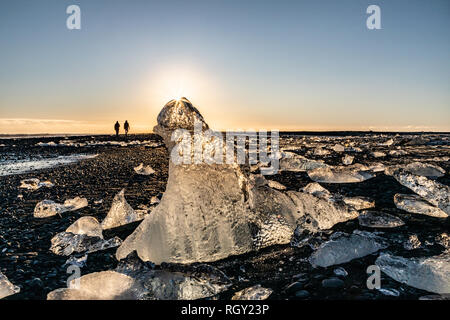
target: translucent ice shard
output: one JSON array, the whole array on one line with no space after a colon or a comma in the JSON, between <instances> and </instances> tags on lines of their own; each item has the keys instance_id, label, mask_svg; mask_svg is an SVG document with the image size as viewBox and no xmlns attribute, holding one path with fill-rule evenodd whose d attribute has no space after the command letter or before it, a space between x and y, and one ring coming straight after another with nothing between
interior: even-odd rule
<instances>
[{"instance_id":1,"label":"translucent ice shard","mask_svg":"<svg viewBox=\"0 0 450 320\"><path fill-rule=\"evenodd\" d=\"M427 178L423 176L415 175L401 169L394 172L394 178L401 184L410 189L432 204L443 210L446 214L450 214L450 190L449 186L440 183Z\"/></svg>"},{"instance_id":2,"label":"translucent ice shard","mask_svg":"<svg viewBox=\"0 0 450 320\"><path fill-rule=\"evenodd\" d=\"M247 288L235 293L232 298L232 300L264 300L266 299L272 294L273 290L269 288L264 288L259 284L254 286Z\"/></svg>"},{"instance_id":3,"label":"translucent ice shard","mask_svg":"<svg viewBox=\"0 0 450 320\"><path fill-rule=\"evenodd\" d=\"M73 211L78 210L84 207L88 206L88 202L86 198L82 198L77 196L78 197L72 198L74 199L69 199L64 202L64 207L66 211Z\"/></svg>"},{"instance_id":4,"label":"translucent ice shard","mask_svg":"<svg viewBox=\"0 0 450 320\"><path fill-rule=\"evenodd\" d=\"M135 300L140 299L141 295L146 292L139 283L131 277L121 273L113 271L103 271L89 274L83 276L70 282L70 288L65 288L57 289L48 293L47 298L49 300Z\"/></svg>"},{"instance_id":5,"label":"translucent ice shard","mask_svg":"<svg viewBox=\"0 0 450 320\"><path fill-rule=\"evenodd\" d=\"M342 199L347 205L351 206L357 210L362 210L371 208L375 207L375 201L369 198L360 196L355 196L357 197L343 197L343 199Z\"/></svg>"},{"instance_id":6,"label":"translucent ice shard","mask_svg":"<svg viewBox=\"0 0 450 320\"><path fill-rule=\"evenodd\" d=\"M122 242L119 237L115 237L108 240L103 240L102 238L98 237L89 236L85 234L76 234L69 232L60 232L54 236L51 240L51 246L50 250L57 255L69 256L73 253L90 253L115 247L119 246Z\"/></svg>"},{"instance_id":7,"label":"translucent ice shard","mask_svg":"<svg viewBox=\"0 0 450 320\"><path fill-rule=\"evenodd\" d=\"M171 101L163 108L158 117L158 124L153 130L163 138L171 156L169 163L169 176L165 192L160 202L128 238L117 251L116 256L120 260L135 250L142 260L159 264L163 262L184 263L215 261L229 256L241 254L270 245L288 243L298 223L308 223L308 217L317 224L317 228L329 228L336 223L355 218L358 214L343 203L330 202L305 193L295 192L282 192L270 187L270 183L261 176L250 174L250 163L240 163L233 154L232 160L224 163L198 159L195 151L196 145L202 150L210 150L215 140L201 135L206 133L217 138L217 132L211 131L198 111L186 98ZM323 162L313 161L297 155L283 153L279 167L290 170L302 171L319 166L326 166ZM220 155L221 151L228 151L228 143L214 149ZM280 157L279 153L275 151L274 156ZM198 135L198 129L202 134Z\"/></svg>"},{"instance_id":8,"label":"translucent ice shard","mask_svg":"<svg viewBox=\"0 0 450 320\"><path fill-rule=\"evenodd\" d=\"M6 297L17 293L20 292L20 288L19 287L12 284L5 275L0 272L0 299L4 298Z\"/></svg>"},{"instance_id":9,"label":"translucent ice shard","mask_svg":"<svg viewBox=\"0 0 450 320\"><path fill-rule=\"evenodd\" d=\"M87 199L85 198L75 197L77 198L65 200L64 204L59 204L51 200L43 200L37 204L34 210L34 217L39 218L44 218L49 217L69 211L74 211L82 208L88 205Z\"/></svg>"},{"instance_id":10,"label":"translucent ice shard","mask_svg":"<svg viewBox=\"0 0 450 320\"><path fill-rule=\"evenodd\" d=\"M70 232L76 234L86 234L87 236L103 238L101 225L100 224L96 218L89 216L85 216L80 218L76 221L70 226L66 229L66 232Z\"/></svg>"},{"instance_id":11,"label":"translucent ice shard","mask_svg":"<svg viewBox=\"0 0 450 320\"><path fill-rule=\"evenodd\" d=\"M22 188L34 191L39 189L42 187L50 187L48 188L55 186L49 181L45 181L41 182L39 179L35 178L32 178L28 179L20 180L21 184L18 188Z\"/></svg>"},{"instance_id":12,"label":"translucent ice shard","mask_svg":"<svg viewBox=\"0 0 450 320\"><path fill-rule=\"evenodd\" d=\"M440 218L447 218L449 215L439 208L432 205L421 197L417 195L411 194L396 194L394 197L394 202L397 208L412 213L421 214L435 217Z\"/></svg>"},{"instance_id":13,"label":"translucent ice shard","mask_svg":"<svg viewBox=\"0 0 450 320\"><path fill-rule=\"evenodd\" d=\"M372 233L356 230L351 235L343 233L324 243L313 253L309 259L310 263L314 266L327 267L348 262L354 259L363 257L378 251L387 247L386 241Z\"/></svg>"},{"instance_id":14,"label":"translucent ice shard","mask_svg":"<svg viewBox=\"0 0 450 320\"><path fill-rule=\"evenodd\" d=\"M324 183L352 183L361 182L374 177L374 175L369 172L368 168L364 168L359 165L350 165L352 166L337 167L333 167L319 168L307 171L308 176L314 181Z\"/></svg>"},{"instance_id":15,"label":"translucent ice shard","mask_svg":"<svg viewBox=\"0 0 450 320\"><path fill-rule=\"evenodd\" d=\"M34 210L34 217L39 218L44 218L60 214L66 211L64 206L55 202L51 200L43 200L37 204Z\"/></svg>"},{"instance_id":16,"label":"translucent ice shard","mask_svg":"<svg viewBox=\"0 0 450 320\"><path fill-rule=\"evenodd\" d=\"M114 198L109 212L101 224L103 229L108 229L118 227L124 225L144 219L145 215L142 211L137 212L130 206L126 200L124 195L125 189L122 189Z\"/></svg>"},{"instance_id":17,"label":"translucent ice shard","mask_svg":"<svg viewBox=\"0 0 450 320\"><path fill-rule=\"evenodd\" d=\"M419 162L414 162L407 165L406 164L405 170L415 175L428 177L433 178L441 177L445 175L445 170L438 166L437 165Z\"/></svg>"},{"instance_id":18,"label":"translucent ice shard","mask_svg":"<svg viewBox=\"0 0 450 320\"><path fill-rule=\"evenodd\" d=\"M321 161L309 159L300 155L294 154L294 156L286 157L282 157L279 162L280 170L284 171L299 172L305 172L317 168L323 168L329 166Z\"/></svg>"},{"instance_id":19,"label":"translucent ice shard","mask_svg":"<svg viewBox=\"0 0 450 320\"><path fill-rule=\"evenodd\" d=\"M375 228L393 228L403 226L404 222L399 218L393 215L384 212L378 211L367 211L362 212L358 218L360 226Z\"/></svg>"},{"instance_id":20,"label":"translucent ice shard","mask_svg":"<svg viewBox=\"0 0 450 320\"><path fill-rule=\"evenodd\" d=\"M137 281L146 289L146 293L142 295L142 299L161 300L191 300L212 297L229 288L232 283L224 273L218 269L206 264L194 265L174 265L168 264L161 266L162 269L155 270L144 263L137 257L133 253L125 259L120 261L116 271L128 275Z\"/></svg>"},{"instance_id":21,"label":"translucent ice shard","mask_svg":"<svg viewBox=\"0 0 450 320\"><path fill-rule=\"evenodd\" d=\"M345 165L351 165L353 163L354 157L347 154L342 158L342 163Z\"/></svg>"},{"instance_id":22,"label":"translucent ice shard","mask_svg":"<svg viewBox=\"0 0 450 320\"><path fill-rule=\"evenodd\" d=\"M423 258L405 258L388 254L383 254L378 257L375 264L380 267L381 271L397 281L419 289L441 294L446 294L450 293L450 251L446 251L440 255Z\"/></svg>"},{"instance_id":23,"label":"translucent ice shard","mask_svg":"<svg viewBox=\"0 0 450 320\"><path fill-rule=\"evenodd\" d=\"M144 175L150 175L152 174L156 172L150 167L152 166L147 165L146 167L142 162L140 165L134 168L134 170L137 174Z\"/></svg>"}]
</instances>

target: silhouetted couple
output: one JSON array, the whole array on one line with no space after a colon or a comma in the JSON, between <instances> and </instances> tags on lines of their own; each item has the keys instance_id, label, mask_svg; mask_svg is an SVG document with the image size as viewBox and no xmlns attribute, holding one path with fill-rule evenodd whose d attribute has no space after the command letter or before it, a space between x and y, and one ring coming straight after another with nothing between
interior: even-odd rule
<instances>
[{"instance_id":1,"label":"silhouetted couple","mask_svg":"<svg viewBox=\"0 0 450 320\"><path fill-rule=\"evenodd\" d=\"M114 127L116 134L116 138L119 134L120 125L118 121L117 120L114 126ZM127 136L130 126L127 120L126 120L124 124L125 135L127 138Z\"/></svg>"}]
</instances>

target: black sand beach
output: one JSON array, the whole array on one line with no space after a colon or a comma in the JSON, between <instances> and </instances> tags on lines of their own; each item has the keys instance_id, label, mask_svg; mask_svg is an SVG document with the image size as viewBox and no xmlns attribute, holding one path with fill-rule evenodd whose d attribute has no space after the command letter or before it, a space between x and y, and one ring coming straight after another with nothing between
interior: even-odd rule
<instances>
[{"instance_id":1,"label":"black sand beach","mask_svg":"<svg viewBox=\"0 0 450 320\"><path fill-rule=\"evenodd\" d=\"M124 187L127 202L134 208L143 205L150 205L150 196L160 196L164 191L168 176L168 155L165 146L153 147L142 145L116 146L112 145L84 146L36 146L40 142L58 142L65 137L36 138L0 140L2 159L38 157L44 158L76 154L99 154L93 158L66 165L19 174L0 176L0 270L11 282L20 287L20 292L5 299L45 299L48 292L65 286L68 275L64 264L68 258L55 255L49 250L51 238L57 233L63 231L80 217L90 215L102 221L110 208L113 197ZM383 288L396 290L401 294L397 297L387 295L375 290L368 290L365 284L367 279L366 267L373 264L378 254L370 255L341 265L328 268L312 268L307 259L313 251L309 246L298 248L286 245L267 248L260 251L211 263L225 273L233 282L232 287L217 298L228 299L238 290L257 284L274 289L270 299L415 299L431 293L396 282L383 274L382 279ZM416 256L420 257L440 254L445 248L434 240L436 236L449 231L449 221L405 212L396 208L392 197L397 193L412 193L391 177L379 172L375 178L360 183L346 184L323 184L330 192L350 196L366 196L375 200L376 207L401 218L406 223L402 227L383 230L384 236L392 240L391 245L386 251L406 257ZM83 209L44 219L33 218L33 210L38 202L47 199L60 203L76 196L86 197L89 205ZM82 268L82 275L94 272L113 269L117 266L114 248L89 254L86 266ZM268 178L280 182L290 190L298 190L311 182L306 173L283 172ZM20 181L27 178L37 178L51 181L55 186L32 191L19 189ZM428 144L427 149L415 154L408 154L410 158L426 158L432 156L449 156L448 149L436 147ZM351 232L356 229L374 231L358 226L358 219L335 225L332 230L322 236L325 241L330 234L337 231ZM324 288L322 280L336 277L333 270L342 266L348 274L336 288ZM105 239L118 236L123 240L138 226L139 222L105 232ZM414 250L407 250L402 246L411 234L416 234L424 245ZM116 141L114 136L85 136L67 138L79 142L94 140L99 141ZM139 176L132 169L141 163L149 165L157 172L149 176ZM436 180L449 186L450 180L448 172L450 165L447 160L438 163L447 173ZM157 135L131 135L127 141L142 140L161 141ZM365 163L371 160L368 149L355 155L354 162ZM341 163L341 155L332 154L323 158L327 164L335 165ZM396 163L398 159L388 156L382 162ZM302 148L292 151L304 155L307 149ZM280 144L289 145L283 136ZM404 144L413 139L407 136ZM117 141L125 141L122 136Z\"/></svg>"}]
</instances>

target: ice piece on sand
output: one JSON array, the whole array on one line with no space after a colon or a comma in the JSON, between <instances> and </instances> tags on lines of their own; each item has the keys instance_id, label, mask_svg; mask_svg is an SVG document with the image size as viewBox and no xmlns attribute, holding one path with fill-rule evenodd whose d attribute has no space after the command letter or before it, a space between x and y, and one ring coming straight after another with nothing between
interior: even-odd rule
<instances>
[{"instance_id":1,"label":"ice piece on sand","mask_svg":"<svg viewBox=\"0 0 450 320\"><path fill-rule=\"evenodd\" d=\"M326 189L316 182L312 182L314 183L310 183L301 189L302 192L310 194L315 196L321 198L328 200L332 197L331 193Z\"/></svg>"},{"instance_id":2,"label":"ice piece on sand","mask_svg":"<svg viewBox=\"0 0 450 320\"><path fill-rule=\"evenodd\" d=\"M55 215L60 214L66 211L66 208L61 204L55 203L54 201L50 200L43 200L37 204L34 210L34 217L37 218L43 218L50 217Z\"/></svg>"},{"instance_id":3,"label":"ice piece on sand","mask_svg":"<svg viewBox=\"0 0 450 320\"><path fill-rule=\"evenodd\" d=\"M39 218L44 218L49 217L69 211L74 211L84 207L88 205L87 199L85 198L76 197L76 198L67 200L62 204L58 204L51 200L44 200L38 203L37 204L34 210L34 217Z\"/></svg>"},{"instance_id":4,"label":"ice piece on sand","mask_svg":"<svg viewBox=\"0 0 450 320\"><path fill-rule=\"evenodd\" d=\"M309 159L300 155L295 154L294 156L286 157L282 157L279 162L280 170L282 171L301 172L305 172L312 169L319 168L327 167L329 166L321 161Z\"/></svg>"},{"instance_id":5,"label":"ice piece on sand","mask_svg":"<svg viewBox=\"0 0 450 320\"><path fill-rule=\"evenodd\" d=\"M65 288L57 289L48 293L47 298L49 300L137 300L146 291L139 283L129 276L115 271L104 271L87 274L70 282L70 288Z\"/></svg>"},{"instance_id":6,"label":"ice piece on sand","mask_svg":"<svg viewBox=\"0 0 450 320\"><path fill-rule=\"evenodd\" d=\"M405 258L388 254L383 254L378 257L375 263L387 275L397 281L419 289L441 294L446 294L450 293L450 251L445 251L442 255L420 258Z\"/></svg>"},{"instance_id":7,"label":"ice piece on sand","mask_svg":"<svg viewBox=\"0 0 450 320\"><path fill-rule=\"evenodd\" d=\"M84 207L88 206L88 202L86 198L82 198L77 196L78 197L72 198L74 199L69 199L64 202L64 206L66 211L73 211L78 210Z\"/></svg>"},{"instance_id":8,"label":"ice piece on sand","mask_svg":"<svg viewBox=\"0 0 450 320\"><path fill-rule=\"evenodd\" d=\"M332 198L328 199L301 192L288 191L287 194L294 202L298 211L301 215L299 219L300 228L303 227L311 231L325 230L329 229L338 223L354 219L358 217L358 212L353 208L347 205L342 201Z\"/></svg>"},{"instance_id":9,"label":"ice piece on sand","mask_svg":"<svg viewBox=\"0 0 450 320\"><path fill-rule=\"evenodd\" d=\"M324 156L330 154L330 151L327 150L320 147L319 147L315 149L314 150L313 154L317 156Z\"/></svg>"},{"instance_id":10,"label":"ice piece on sand","mask_svg":"<svg viewBox=\"0 0 450 320\"><path fill-rule=\"evenodd\" d=\"M384 212L376 211L370 211L366 210L361 213L358 218L360 225L365 227L378 228L393 228L403 226L405 223L399 218L393 215Z\"/></svg>"},{"instance_id":11,"label":"ice piece on sand","mask_svg":"<svg viewBox=\"0 0 450 320\"><path fill-rule=\"evenodd\" d=\"M427 163L418 162L414 162L407 165L406 164L405 170L415 175L433 178L441 177L445 175L445 170L442 168L436 165Z\"/></svg>"},{"instance_id":12,"label":"ice piece on sand","mask_svg":"<svg viewBox=\"0 0 450 320\"><path fill-rule=\"evenodd\" d=\"M421 197L417 195L411 194L395 194L394 198L394 202L397 208L411 213L426 215L439 218L447 218L449 215L439 208L432 205Z\"/></svg>"},{"instance_id":13,"label":"ice piece on sand","mask_svg":"<svg viewBox=\"0 0 450 320\"><path fill-rule=\"evenodd\" d=\"M415 175L403 170L398 170L394 172L394 178L401 184L410 189L432 204L443 210L446 214L450 214L450 187L422 176Z\"/></svg>"},{"instance_id":14,"label":"ice piece on sand","mask_svg":"<svg viewBox=\"0 0 450 320\"><path fill-rule=\"evenodd\" d=\"M354 259L363 257L378 251L387 247L386 241L372 233L363 231L355 230L351 235L343 233L324 243L313 253L309 259L310 263L314 266L327 267L348 262Z\"/></svg>"},{"instance_id":15,"label":"ice piece on sand","mask_svg":"<svg viewBox=\"0 0 450 320\"><path fill-rule=\"evenodd\" d=\"M276 181L272 180L268 180L268 183L269 187L279 190L285 190L286 188L287 187L282 184Z\"/></svg>"},{"instance_id":16,"label":"ice piece on sand","mask_svg":"<svg viewBox=\"0 0 450 320\"><path fill-rule=\"evenodd\" d=\"M342 163L345 165L351 165L353 163L354 157L355 156L351 156L347 154L342 158Z\"/></svg>"},{"instance_id":17,"label":"ice piece on sand","mask_svg":"<svg viewBox=\"0 0 450 320\"><path fill-rule=\"evenodd\" d=\"M387 155L383 152L377 151L372 152L370 153L372 157L377 158L384 157Z\"/></svg>"},{"instance_id":18,"label":"ice piece on sand","mask_svg":"<svg viewBox=\"0 0 450 320\"><path fill-rule=\"evenodd\" d=\"M269 288L264 288L259 284L242 290L235 293L231 299L232 300L264 300L266 299L272 294L273 290Z\"/></svg>"},{"instance_id":19,"label":"ice piece on sand","mask_svg":"<svg viewBox=\"0 0 450 320\"><path fill-rule=\"evenodd\" d=\"M66 232L70 232L76 234L86 234L87 236L103 238L101 225L100 224L96 218L89 216L85 216L80 218L76 221L70 226L66 229Z\"/></svg>"},{"instance_id":20,"label":"ice piece on sand","mask_svg":"<svg viewBox=\"0 0 450 320\"><path fill-rule=\"evenodd\" d=\"M345 150L344 146L343 146L339 144L335 144L332 148L335 152L344 152Z\"/></svg>"},{"instance_id":21,"label":"ice piece on sand","mask_svg":"<svg viewBox=\"0 0 450 320\"><path fill-rule=\"evenodd\" d=\"M409 153L404 150L398 149L397 150L393 150L389 151L389 155L392 156L403 156L408 154Z\"/></svg>"},{"instance_id":22,"label":"ice piece on sand","mask_svg":"<svg viewBox=\"0 0 450 320\"><path fill-rule=\"evenodd\" d=\"M4 274L0 272L0 299L4 298L6 297L20 292L20 288L19 287L12 284Z\"/></svg>"},{"instance_id":23,"label":"ice piece on sand","mask_svg":"<svg viewBox=\"0 0 450 320\"><path fill-rule=\"evenodd\" d=\"M361 166L351 165L353 166L337 167L333 167L319 168L307 171L308 176L314 181L324 183L352 183L361 182L374 177L370 172Z\"/></svg>"},{"instance_id":24,"label":"ice piece on sand","mask_svg":"<svg viewBox=\"0 0 450 320\"><path fill-rule=\"evenodd\" d=\"M412 234L414 235L410 235L408 239L404 244L404 248L408 250L413 250L421 247L421 243L417 236L418 235Z\"/></svg>"},{"instance_id":25,"label":"ice piece on sand","mask_svg":"<svg viewBox=\"0 0 450 320\"><path fill-rule=\"evenodd\" d=\"M90 253L111 248L117 247L122 243L119 237L115 237L108 240L104 240L98 237L92 237L85 234L74 234L70 232L60 232L54 236L51 240L51 247L50 249L54 254L59 255L68 256L75 252L76 253Z\"/></svg>"},{"instance_id":26,"label":"ice piece on sand","mask_svg":"<svg viewBox=\"0 0 450 320\"><path fill-rule=\"evenodd\" d=\"M351 212L344 204L339 207L334 203L303 193L297 196L270 188L267 181L262 177L249 173L250 164L246 162L242 164L235 160L225 163L195 162L195 152L188 152L180 146L191 146L191 139L181 139L187 137L186 133L194 134L194 138L204 150L209 150L214 140L210 136L218 132L207 131L208 127L199 112L186 98L173 100L166 104L158 116L158 124L153 130L164 139L169 152L169 176L165 192L160 202L115 253L119 261L135 250L142 260L159 264L163 262L180 263L207 262L245 253L274 244L288 244L298 223L304 223L300 218L306 215L317 218L320 222L315 222L319 227L330 228L333 224L357 217L357 212ZM295 155L290 158L281 158L288 160L299 159L299 163L295 164L295 170L302 171L311 164L310 160ZM228 150L227 145L215 146L215 155ZM278 158L278 153L272 144L273 159ZM187 158L180 162L180 157Z\"/></svg>"},{"instance_id":27,"label":"ice piece on sand","mask_svg":"<svg viewBox=\"0 0 450 320\"><path fill-rule=\"evenodd\" d=\"M32 178L28 179L20 180L21 184L18 188L22 188L34 191L39 189L42 187L49 187L49 188L54 186L54 184L49 181L45 181L41 182L39 179L35 178Z\"/></svg>"},{"instance_id":28,"label":"ice piece on sand","mask_svg":"<svg viewBox=\"0 0 450 320\"><path fill-rule=\"evenodd\" d=\"M145 215L143 211L136 211L130 206L126 200L124 195L125 189L122 189L114 198L109 212L101 224L103 229L108 229L118 227L124 225L144 219Z\"/></svg>"},{"instance_id":29,"label":"ice piece on sand","mask_svg":"<svg viewBox=\"0 0 450 320\"><path fill-rule=\"evenodd\" d=\"M176 265L168 264L161 266L161 269L155 270L151 268L132 253L125 259L120 261L115 271L123 273L131 277L141 284L147 290L142 297L143 299L160 300L191 300L212 297L229 288L233 284L230 280L223 272L216 268L206 264L188 265Z\"/></svg>"},{"instance_id":30,"label":"ice piece on sand","mask_svg":"<svg viewBox=\"0 0 450 320\"><path fill-rule=\"evenodd\" d=\"M150 175L156 172L155 171L149 165L145 166L144 165L142 162L139 166L135 167L134 166L134 170L137 174L144 175Z\"/></svg>"},{"instance_id":31,"label":"ice piece on sand","mask_svg":"<svg viewBox=\"0 0 450 320\"><path fill-rule=\"evenodd\" d=\"M342 199L347 205L351 206L357 210L362 210L371 208L375 207L375 201L369 198L360 196L355 196L357 197L345 197Z\"/></svg>"}]
</instances>

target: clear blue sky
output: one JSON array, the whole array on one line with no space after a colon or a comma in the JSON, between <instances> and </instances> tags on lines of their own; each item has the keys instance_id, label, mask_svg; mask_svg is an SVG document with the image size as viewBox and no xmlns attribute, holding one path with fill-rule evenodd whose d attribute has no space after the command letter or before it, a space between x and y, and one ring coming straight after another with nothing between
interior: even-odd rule
<instances>
[{"instance_id":1,"label":"clear blue sky","mask_svg":"<svg viewBox=\"0 0 450 320\"><path fill-rule=\"evenodd\" d=\"M162 106L174 96L185 95L198 107L212 128L218 129L347 130L450 131L450 0L415 1L411 0L370 1L360 0L301 1L273 0L138 1L64 0L41 1L1 0L0 5L0 133L75 132L111 132L114 121L129 120L135 132L150 131ZM81 30L67 30L66 25L66 6L77 3L81 9ZM367 30L366 25L366 9L372 3L381 7L381 30Z\"/></svg>"}]
</instances>

